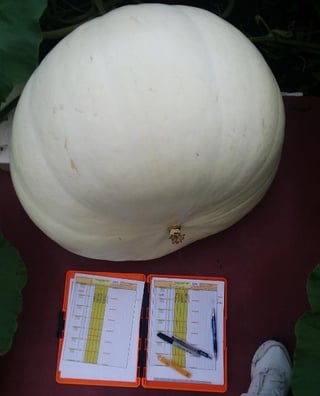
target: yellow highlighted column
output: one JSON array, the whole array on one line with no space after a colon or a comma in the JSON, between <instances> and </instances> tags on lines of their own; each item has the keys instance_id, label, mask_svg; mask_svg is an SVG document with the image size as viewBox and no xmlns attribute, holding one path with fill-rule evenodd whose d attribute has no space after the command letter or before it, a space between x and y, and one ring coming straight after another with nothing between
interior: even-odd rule
<instances>
[{"instance_id":1,"label":"yellow highlighted column","mask_svg":"<svg viewBox=\"0 0 320 396\"><path fill-rule=\"evenodd\" d=\"M187 323L188 301L188 288L176 288L175 291L174 315L173 332L174 336L186 341L187 329ZM172 359L174 363L182 367L186 367L186 352L175 346L174 346L172 350Z\"/></svg>"},{"instance_id":2,"label":"yellow highlighted column","mask_svg":"<svg viewBox=\"0 0 320 396\"><path fill-rule=\"evenodd\" d=\"M101 339L101 335L102 331L105 312L107 295L108 291L108 287L104 286L95 286L95 290L93 300L92 310L90 318L87 340L85 351L84 362L96 364L98 361L99 350Z\"/></svg>"}]
</instances>

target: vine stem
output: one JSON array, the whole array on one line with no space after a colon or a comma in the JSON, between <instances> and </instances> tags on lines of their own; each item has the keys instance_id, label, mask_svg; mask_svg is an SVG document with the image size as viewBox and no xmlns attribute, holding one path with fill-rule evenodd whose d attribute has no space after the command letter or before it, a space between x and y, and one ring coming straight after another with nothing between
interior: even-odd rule
<instances>
[{"instance_id":1,"label":"vine stem","mask_svg":"<svg viewBox=\"0 0 320 396\"><path fill-rule=\"evenodd\" d=\"M97 16L95 11L95 7L92 5L90 9L85 13L83 13L71 19L59 18L59 22L61 22L65 24L70 25L85 21L88 19L88 18Z\"/></svg>"},{"instance_id":2,"label":"vine stem","mask_svg":"<svg viewBox=\"0 0 320 396\"><path fill-rule=\"evenodd\" d=\"M236 1L237 0L229 0L227 5L221 16L221 17L226 19L227 18L228 18L232 11L235 5Z\"/></svg>"},{"instance_id":3,"label":"vine stem","mask_svg":"<svg viewBox=\"0 0 320 396\"><path fill-rule=\"evenodd\" d=\"M302 41L282 38L277 36L271 32L271 33L268 34L263 36L248 36L248 39L254 43L267 43L273 45L280 44L298 48L302 49L306 52L317 54L320 54L320 46L317 44L313 43L309 43Z\"/></svg>"},{"instance_id":4,"label":"vine stem","mask_svg":"<svg viewBox=\"0 0 320 396\"><path fill-rule=\"evenodd\" d=\"M46 31L42 31L43 39L60 39L64 37L68 34L70 33L78 27L84 23L78 23L66 27L54 30Z\"/></svg>"},{"instance_id":5,"label":"vine stem","mask_svg":"<svg viewBox=\"0 0 320 396\"><path fill-rule=\"evenodd\" d=\"M103 1L101 0L91 0L91 2L98 10L100 15L102 15L106 12Z\"/></svg>"},{"instance_id":6,"label":"vine stem","mask_svg":"<svg viewBox=\"0 0 320 396\"><path fill-rule=\"evenodd\" d=\"M1 108L0 115L0 123L4 121L7 117L8 115L16 106L20 97L20 95L14 99L2 109Z\"/></svg>"},{"instance_id":7,"label":"vine stem","mask_svg":"<svg viewBox=\"0 0 320 396\"><path fill-rule=\"evenodd\" d=\"M255 19L256 22L259 26L259 23L262 23L268 33L272 33L272 32L269 26L266 22L260 15L256 15L254 19Z\"/></svg>"}]
</instances>

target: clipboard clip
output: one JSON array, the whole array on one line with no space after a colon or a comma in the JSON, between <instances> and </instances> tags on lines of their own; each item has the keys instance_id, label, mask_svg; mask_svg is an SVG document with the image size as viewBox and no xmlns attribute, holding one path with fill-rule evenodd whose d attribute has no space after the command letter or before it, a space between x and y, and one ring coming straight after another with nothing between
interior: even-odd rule
<instances>
[{"instance_id":1,"label":"clipboard clip","mask_svg":"<svg viewBox=\"0 0 320 396\"><path fill-rule=\"evenodd\" d=\"M58 316L58 324L57 328L56 337L59 339L63 337L64 330L65 324L65 315L63 311L59 311Z\"/></svg>"}]
</instances>

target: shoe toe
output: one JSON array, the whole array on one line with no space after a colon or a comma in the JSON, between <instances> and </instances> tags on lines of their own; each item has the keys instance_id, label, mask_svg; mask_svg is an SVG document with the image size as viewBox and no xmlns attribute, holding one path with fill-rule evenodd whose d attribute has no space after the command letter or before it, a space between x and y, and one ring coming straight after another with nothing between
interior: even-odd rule
<instances>
[{"instance_id":1,"label":"shoe toe","mask_svg":"<svg viewBox=\"0 0 320 396\"><path fill-rule=\"evenodd\" d=\"M254 356L252 361L251 370L251 378L255 377L259 372L264 372L272 369L284 374L287 380L290 381L291 375L291 360L287 351L284 345L279 342L272 340L268 340L259 347Z\"/></svg>"}]
</instances>

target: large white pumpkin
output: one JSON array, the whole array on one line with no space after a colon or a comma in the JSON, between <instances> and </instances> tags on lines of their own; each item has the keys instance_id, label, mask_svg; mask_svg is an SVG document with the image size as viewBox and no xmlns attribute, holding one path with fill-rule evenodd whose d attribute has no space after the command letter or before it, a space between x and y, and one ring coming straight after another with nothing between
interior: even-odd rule
<instances>
[{"instance_id":1,"label":"large white pumpkin","mask_svg":"<svg viewBox=\"0 0 320 396\"><path fill-rule=\"evenodd\" d=\"M284 115L282 99L275 79L260 53L237 29L213 14L198 8L157 4L143 4L122 7L84 24L60 42L41 63L26 85L15 113L11 149L11 172L17 194L29 216L48 236L67 249L83 256L113 260L144 260L163 256L199 239L226 229L248 213L263 198L275 175L280 157L283 139Z\"/></svg>"}]
</instances>

